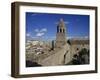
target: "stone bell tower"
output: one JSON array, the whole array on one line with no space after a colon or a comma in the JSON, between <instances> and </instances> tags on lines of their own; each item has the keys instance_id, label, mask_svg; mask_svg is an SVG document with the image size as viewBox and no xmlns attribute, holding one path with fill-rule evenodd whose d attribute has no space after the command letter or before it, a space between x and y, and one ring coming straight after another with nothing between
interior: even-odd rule
<instances>
[{"instance_id":1,"label":"stone bell tower","mask_svg":"<svg viewBox=\"0 0 100 80\"><path fill-rule=\"evenodd\" d=\"M57 29L56 40L55 47L58 48L62 47L63 45L67 43L66 36L66 29L63 19L60 19L59 24L58 22Z\"/></svg>"}]
</instances>

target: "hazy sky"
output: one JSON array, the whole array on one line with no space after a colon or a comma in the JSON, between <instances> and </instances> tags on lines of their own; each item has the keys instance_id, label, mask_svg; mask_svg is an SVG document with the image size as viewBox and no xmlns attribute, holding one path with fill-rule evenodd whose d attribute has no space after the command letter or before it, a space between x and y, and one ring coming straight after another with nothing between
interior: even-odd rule
<instances>
[{"instance_id":1,"label":"hazy sky","mask_svg":"<svg viewBox=\"0 0 100 80\"><path fill-rule=\"evenodd\" d=\"M56 35L56 32L57 24L62 17L64 21L65 22L66 30L67 30L66 33L67 34L66 37L88 37L89 35L89 15L81 15L65 14L58 14L44 13L40 13L26 12L26 38L29 39L33 38L34 39L41 39L46 40L51 39L55 39Z\"/></svg>"}]
</instances>

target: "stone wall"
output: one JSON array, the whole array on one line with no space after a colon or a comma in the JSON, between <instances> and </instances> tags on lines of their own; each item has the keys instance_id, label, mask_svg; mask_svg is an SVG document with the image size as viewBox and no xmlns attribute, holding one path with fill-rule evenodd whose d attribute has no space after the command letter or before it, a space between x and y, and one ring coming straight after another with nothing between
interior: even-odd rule
<instances>
[{"instance_id":1,"label":"stone wall","mask_svg":"<svg viewBox=\"0 0 100 80\"><path fill-rule=\"evenodd\" d=\"M69 52L66 54L65 54L68 50L69 48L67 47L69 47L67 43L66 45L65 45L60 49L56 49L54 53L54 54L51 55L44 59L39 61L38 63L43 65L44 66L51 66L62 65L69 62L70 60L70 52ZM64 57L65 55L65 59L64 61ZM66 60L66 61L65 62L65 60Z\"/></svg>"}]
</instances>

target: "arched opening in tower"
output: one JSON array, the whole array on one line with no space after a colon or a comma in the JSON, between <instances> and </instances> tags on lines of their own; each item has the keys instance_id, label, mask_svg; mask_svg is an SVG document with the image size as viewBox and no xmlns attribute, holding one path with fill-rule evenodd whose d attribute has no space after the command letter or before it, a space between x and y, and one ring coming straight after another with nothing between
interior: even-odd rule
<instances>
[{"instance_id":1,"label":"arched opening in tower","mask_svg":"<svg viewBox=\"0 0 100 80\"><path fill-rule=\"evenodd\" d=\"M65 30L63 28L63 33L65 33Z\"/></svg>"},{"instance_id":2,"label":"arched opening in tower","mask_svg":"<svg viewBox=\"0 0 100 80\"><path fill-rule=\"evenodd\" d=\"M62 32L62 29L60 29L60 32Z\"/></svg>"}]
</instances>

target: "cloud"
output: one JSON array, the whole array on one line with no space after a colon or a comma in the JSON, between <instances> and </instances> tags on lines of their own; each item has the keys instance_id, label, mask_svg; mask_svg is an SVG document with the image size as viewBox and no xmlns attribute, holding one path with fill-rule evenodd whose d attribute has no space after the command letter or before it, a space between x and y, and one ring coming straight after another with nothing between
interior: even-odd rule
<instances>
[{"instance_id":1,"label":"cloud","mask_svg":"<svg viewBox=\"0 0 100 80\"><path fill-rule=\"evenodd\" d=\"M41 32L47 32L47 30L48 29L44 28L39 31Z\"/></svg>"},{"instance_id":2,"label":"cloud","mask_svg":"<svg viewBox=\"0 0 100 80\"><path fill-rule=\"evenodd\" d=\"M89 36L85 36L84 38L89 38Z\"/></svg>"},{"instance_id":3,"label":"cloud","mask_svg":"<svg viewBox=\"0 0 100 80\"><path fill-rule=\"evenodd\" d=\"M45 33L37 33L36 36L39 37L43 36Z\"/></svg>"},{"instance_id":4,"label":"cloud","mask_svg":"<svg viewBox=\"0 0 100 80\"><path fill-rule=\"evenodd\" d=\"M38 32L47 32L47 29L45 28L41 28L43 29L36 29L33 31Z\"/></svg>"},{"instance_id":5,"label":"cloud","mask_svg":"<svg viewBox=\"0 0 100 80\"><path fill-rule=\"evenodd\" d=\"M71 39L75 37L72 36L67 36L67 39Z\"/></svg>"},{"instance_id":6,"label":"cloud","mask_svg":"<svg viewBox=\"0 0 100 80\"><path fill-rule=\"evenodd\" d=\"M35 29L34 31L36 32L40 32L39 29Z\"/></svg>"},{"instance_id":7,"label":"cloud","mask_svg":"<svg viewBox=\"0 0 100 80\"><path fill-rule=\"evenodd\" d=\"M31 36L28 32L26 35L27 37Z\"/></svg>"},{"instance_id":8,"label":"cloud","mask_svg":"<svg viewBox=\"0 0 100 80\"><path fill-rule=\"evenodd\" d=\"M36 36L39 37L43 36L43 34L44 36L47 31L47 29L45 28L41 28L43 29L35 29L34 31L36 32Z\"/></svg>"},{"instance_id":9,"label":"cloud","mask_svg":"<svg viewBox=\"0 0 100 80\"><path fill-rule=\"evenodd\" d=\"M69 22L68 21L64 21L65 24L69 24Z\"/></svg>"}]
</instances>

